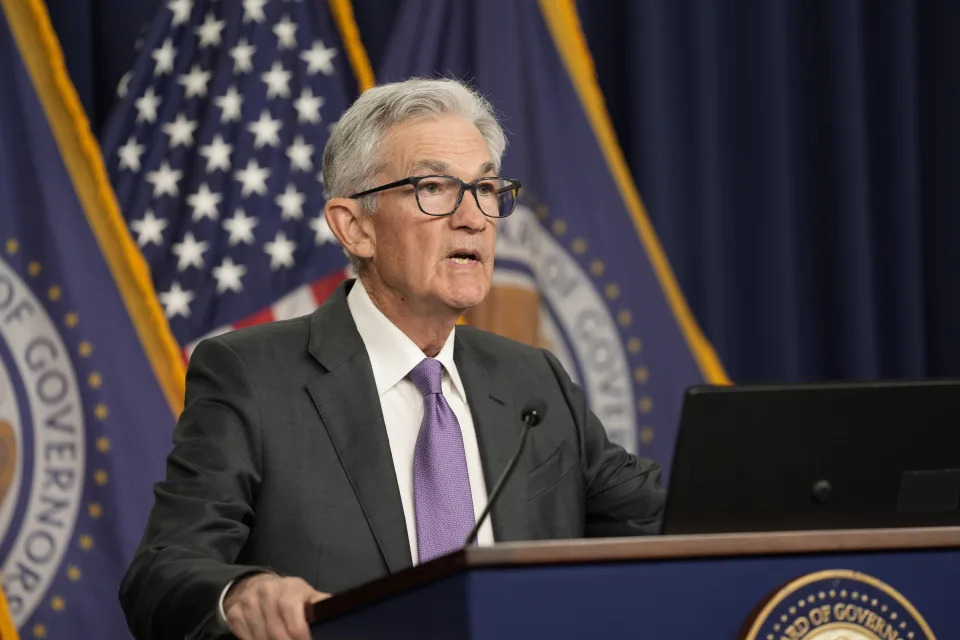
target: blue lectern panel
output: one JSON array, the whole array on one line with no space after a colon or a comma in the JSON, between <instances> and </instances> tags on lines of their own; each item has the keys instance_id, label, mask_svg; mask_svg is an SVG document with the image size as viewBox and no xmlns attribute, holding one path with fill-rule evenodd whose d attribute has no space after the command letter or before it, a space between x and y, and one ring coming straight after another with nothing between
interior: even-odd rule
<instances>
[{"instance_id":1,"label":"blue lectern panel","mask_svg":"<svg viewBox=\"0 0 960 640\"><path fill-rule=\"evenodd\" d=\"M312 637L316 640L363 640L384 638L395 639L439 640L481 637L474 634L470 628L470 618L477 613L469 610L478 603L469 601L468 585L474 576L461 574L412 590L312 628Z\"/></svg>"},{"instance_id":2,"label":"blue lectern panel","mask_svg":"<svg viewBox=\"0 0 960 640\"><path fill-rule=\"evenodd\" d=\"M960 550L858 554L700 559L555 566L479 569L391 598L318 627L315 638L456 638L499 639L564 638L706 639L736 639L748 617L777 589L802 575L830 569L851 569L868 574L892 586L917 608L939 640L960 640Z\"/></svg>"}]
</instances>

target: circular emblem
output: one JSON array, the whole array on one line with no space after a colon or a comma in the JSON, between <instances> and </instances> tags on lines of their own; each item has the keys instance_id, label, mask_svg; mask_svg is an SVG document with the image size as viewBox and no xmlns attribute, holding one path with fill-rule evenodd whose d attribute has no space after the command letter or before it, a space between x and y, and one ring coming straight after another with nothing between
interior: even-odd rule
<instances>
[{"instance_id":1,"label":"circular emblem","mask_svg":"<svg viewBox=\"0 0 960 640\"><path fill-rule=\"evenodd\" d=\"M56 326L30 288L8 264L0 258L0 553L5 592L16 624L21 626L43 600L66 553L76 523L84 485L85 435L83 407L75 373L68 350Z\"/></svg>"},{"instance_id":2,"label":"circular emblem","mask_svg":"<svg viewBox=\"0 0 960 640\"><path fill-rule=\"evenodd\" d=\"M850 570L829 570L803 576L780 589L763 608L745 636L745 640L935 640L935 636L916 608L902 595L889 585L871 576Z\"/></svg>"},{"instance_id":3,"label":"circular emblem","mask_svg":"<svg viewBox=\"0 0 960 640\"><path fill-rule=\"evenodd\" d=\"M574 381L583 388L591 406L604 425L611 440L631 451L637 451L636 419L633 390L630 384L630 363L614 317L590 276L541 223L530 208L521 204L504 223L498 234L494 283L533 290L540 293L540 335Z\"/></svg>"}]
</instances>

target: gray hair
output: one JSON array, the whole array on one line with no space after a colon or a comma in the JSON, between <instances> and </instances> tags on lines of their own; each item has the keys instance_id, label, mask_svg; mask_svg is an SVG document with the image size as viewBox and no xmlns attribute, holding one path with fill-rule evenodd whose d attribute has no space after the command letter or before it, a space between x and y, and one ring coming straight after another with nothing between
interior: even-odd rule
<instances>
[{"instance_id":1,"label":"gray hair","mask_svg":"<svg viewBox=\"0 0 960 640\"><path fill-rule=\"evenodd\" d=\"M416 119L450 115L463 117L474 124L489 147L494 162L498 168L507 145L504 132L489 101L468 85L453 79L412 78L405 81L381 85L367 90L343 114L333 128L324 150L322 164L325 198L344 197L376 186L372 182L384 168L380 146L384 137L393 126ZM379 193L361 199L361 206L368 212L375 212L379 203ZM360 259L347 253L354 268L359 271Z\"/></svg>"}]
</instances>

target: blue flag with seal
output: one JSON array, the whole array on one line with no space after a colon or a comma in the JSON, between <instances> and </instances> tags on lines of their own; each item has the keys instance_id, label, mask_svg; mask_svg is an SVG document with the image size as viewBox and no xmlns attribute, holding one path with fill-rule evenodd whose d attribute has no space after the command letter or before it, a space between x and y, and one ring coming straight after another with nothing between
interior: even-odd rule
<instances>
[{"instance_id":1,"label":"blue flag with seal","mask_svg":"<svg viewBox=\"0 0 960 640\"><path fill-rule=\"evenodd\" d=\"M24 638L129 637L118 601L118 585L142 533L152 501L152 484L163 475L163 457L183 395L183 360L165 322L144 263L119 214L96 143L70 81L43 3L39 0L0 0L0 347L0 556L3 584L12 617Z\"/></svg>"},{"instance_id":2,"label":"blue flag with seal","mask_svg":"<svg viewBox=\"0 0 960 640\"><path fill-rule=\"evenodd\" d=\"M496 327L531 307L538 310L533 340L552 349L581 387L613 440L634 451L662 461L667 478L685 386L690 384L727 381L720 363L692 317L653 230L616 141L601 95L572 0L491 0L450 3L409 0L402 7L377 78L384 83L412 76L451 75L467 80L492 101L508 132L509 144L501 174L524 182L517 211L500 226L491 304L501 307L476 314ZM522 304L521 290L529 291L538 304Z\"/></svg>"}]
</instances>

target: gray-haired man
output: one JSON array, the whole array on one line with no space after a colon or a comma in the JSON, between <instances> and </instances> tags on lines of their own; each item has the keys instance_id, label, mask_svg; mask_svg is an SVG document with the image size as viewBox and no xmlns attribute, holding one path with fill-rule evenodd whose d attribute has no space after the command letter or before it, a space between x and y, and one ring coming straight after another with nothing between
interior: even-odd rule
<instances>
[{"instance_id":1,"label":"gray-haired man","mask_svg":"<svg viewBox=\"0 0 960 640\"><path fill-rule=\"evenodd\" d=\"M528 441L524 454L477 539L480 545L495 541L651 533L657 530L664 500L657 463L638 459L611 443L580 392L550 353L455 323L462 312L482 302L490 287L498 222L512 212L520 182L498 176L506 139L487 101L457 81L415 79L368 90L339 120L324 151L325 218L359 273L311 316L239 331L203 342L193 354L187 377L186 407L177 425L166 480L156 486L156 501L144 538L120 590L130 627L141 640L183 636L195 628L213 634L225 624L239 638L308 638L304 604L454 550L462 541L518 442L521 408L534 397L546 402L550 412Z\"/></svg>"}]
</instances>

